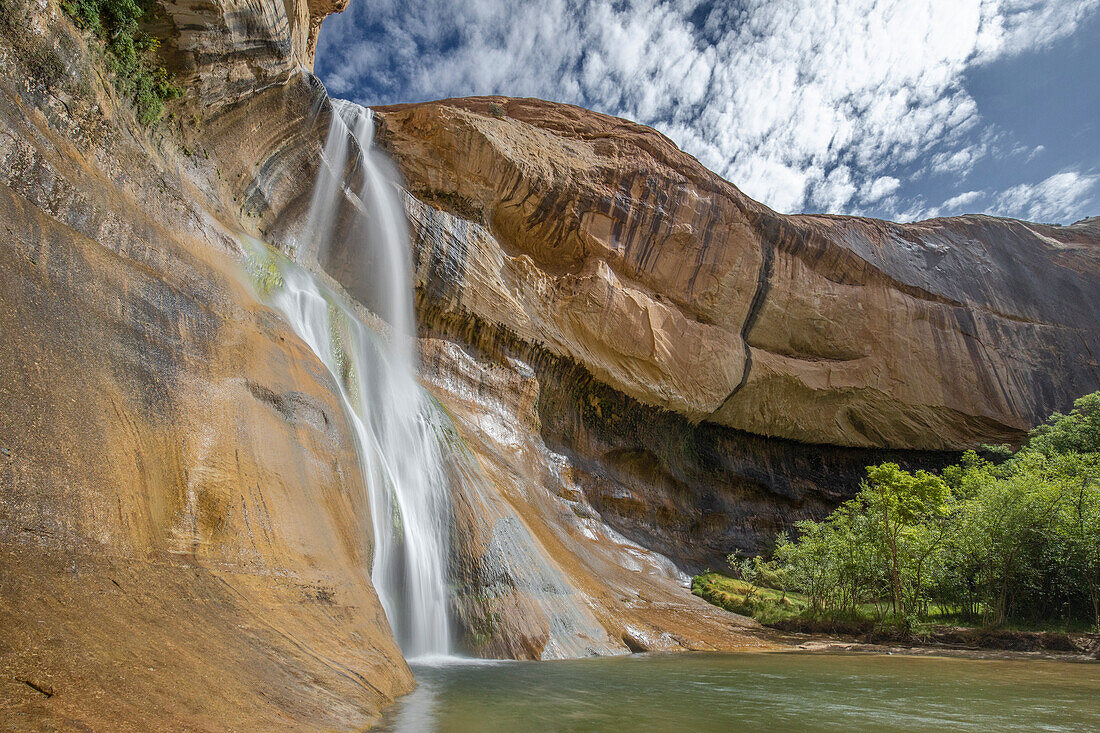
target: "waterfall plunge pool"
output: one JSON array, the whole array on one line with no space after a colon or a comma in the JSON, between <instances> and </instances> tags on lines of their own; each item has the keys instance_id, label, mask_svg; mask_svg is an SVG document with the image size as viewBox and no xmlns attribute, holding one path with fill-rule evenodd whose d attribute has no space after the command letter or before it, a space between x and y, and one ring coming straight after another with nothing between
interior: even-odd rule
<instances>
[{"instance_id":1,"label":"waterfall plunge pool","mask_svg":"<svg viewBox=\"0 0 1100 733\"><path fill-rule=\"evenodd\" d=\"M696 654L648 655L547 662L472 662L468 664L413 665L419 687L388 710L379 728L388 731L635 731L845 731L1100 731L1100 664L1053 661L861 654L788 653Z\"/></svg>"}]
</instances>

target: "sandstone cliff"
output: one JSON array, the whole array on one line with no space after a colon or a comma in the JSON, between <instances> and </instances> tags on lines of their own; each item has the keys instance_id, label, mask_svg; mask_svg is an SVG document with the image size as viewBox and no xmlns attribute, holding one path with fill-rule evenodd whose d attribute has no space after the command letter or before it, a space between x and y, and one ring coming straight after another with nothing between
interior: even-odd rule
<instances>
[{"instance_id":1,"label":"sandstone cliff","mask_svg":"<svg viewBox=\"0 0 1100 733\"><path fill-rule=\"evenodd\" d=\"M796 519L819 514L855 490L865 465L886 460L935 468L966 447L1019 440L1028 426L1100 385L1100 219L1062 228L975 215L906 225L848 217L779 215L740 193L651 129L574 107L531 100L476 98L379 108L379 136L405 175L418 256L417 293L423 330L466 346L488 362L515 361L533 370L539 388L537 432L570 463L587 502L618 531L693 570L719 566L727 551L758 549ZM329 265L338 275L355 253L330 254Z\"/></svg>"},{"instance_id":2,"label":"sandstone cliff","mask_svg":"<svg viewBox=\"0 0 1100 733\"><path fill-rule=\"evenodd\" d=\"M330 374L276 313L260 304L241 267L251 237L290 253L307 207L332 109L322 86L306 72L318 22L331 7L310 3L163 3L152 24L168 66L189 92L168 120L149 130L137 124L127 102L116 97L93 38L76 30L56 4L4 0L5 19L0 36L0 221L3 233L0 254L0 396L0 668L0 717L17 727L181 729L362 728L412 682L370 583L370 517L351 431ZM495 401L463 403L441 388L469 451L456 458L456 615L465 649L498 657L557 657L647 649L719 649L759 645L750 621L720 611L685 593L682 575L662 558L608 530L595 511L561 504L559 468L535 429L531 385L471 363L453 345L425 343L425 363L438 384L496 394ZM522 451L505 453L481 431L479 419L519 422ZM362 175L352 156L347 177Z\"/></svg>"},{"instance_id":3,"label":"sandstone cliff","mask_svg":"<svg viewBox=\"0 0 1100 733\"><path fill-rule=\"evenodd\" d=\"M762 435L828 445L947 450L1018 439L1030 426L1099 384L1100 219L1061 228L980 216L933 220L910 225L849 217L779 215L746 197L652 129L578 108L532 100L477 98L380 108L382 142L394 153L413 195L472 225L449 241L433 242L426 267L439 271L433 305L449 313L467 313L576 362L602 382L642 403L704 421Z\"/></svg>"},{"instance_id":4,"label":"sandstone cliff","mask_svg":"<svg viewBox=\"0 0 1100 733\"><path fill-rule=\"evenodd\" d=\"M166 46L197 63L190 108L218 118L142 129L109 84L97 51L51 1L28 5L5 0L0 35L0 636L0 727L7 729L181 730L363 728L412 683L369 580L370 518L352 434L327 370L276 314L256 301L241 273L239 233L252 228L238 201L255 177L244 140L265 141L249 129L267 124L305 136L317 92L296 69L307 59L310 31L321 19L302 3L185 3L168 5ZM236 104L269 85L269 110L297 110L260 120ZM314 155L321 138L316 134L297 154Z\"/></svg>"}]
</instances>

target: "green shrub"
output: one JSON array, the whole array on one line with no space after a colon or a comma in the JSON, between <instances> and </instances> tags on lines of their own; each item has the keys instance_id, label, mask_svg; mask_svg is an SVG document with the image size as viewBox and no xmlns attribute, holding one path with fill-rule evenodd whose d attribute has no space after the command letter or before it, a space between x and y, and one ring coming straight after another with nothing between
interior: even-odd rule
<instances>
[{"instance_id":1,"label":"green shrub","mask_svg":"<svg viewBox=\"0 0 1100 733\"><path fill-rule=\"evenodd\" d=\"M167 71L157 58L156 53L160 40L139 30L138 21L153 9L152 0L146 0L140 4L134 0L62 0L61 6L78 27L90 31L104 43L105 62L117 91L131 101L138 121L143 125L151 125L163 115L165 101L182 96L183 90L172 84Z\"/></svg>"},{"instance_id":2,"label":"green shrub","mask_svg":"<svg viewBox=\"0 0 1100 733\"><path fill-rule=\"evenodd\" d=\"M943 469L941 477L921 471L911 473L890 462L870 467L859 494L821 521L798 521L792 534L781 533L771 556L746 562L730 557L732 569L750 583L798 592L807 602L803 620L868 619L879 627L907 633L918 624L946 617L980 620L987 624L1071 625L1088 624L1100 630L1100 392L1079 398L1069 414L1056 413L1031 432L1028 442L1017 452L999 451L989 459L969 450L958 464ZM756 595L737 588L731 581L698 583L697 594L731 610L760 617Z\"/></svg>"}]
</instances>

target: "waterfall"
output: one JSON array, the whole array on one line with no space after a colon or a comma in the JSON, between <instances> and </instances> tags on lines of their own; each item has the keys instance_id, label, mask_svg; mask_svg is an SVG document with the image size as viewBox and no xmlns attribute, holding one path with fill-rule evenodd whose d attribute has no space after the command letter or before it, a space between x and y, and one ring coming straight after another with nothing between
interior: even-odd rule
<instances>
[{"instance_id":1,"label":"waterfall","mask_svg":"<svg viewBox=\"0 0 1100 733\"><path fill-rule=\"evenodd\" d=\"M436 414L415 377L416 357L407 226L396 188L372 146L373 123L370 111L352 103L333 100L334 111L307 219L295 254L299 262L317 268L317 258L335 237L353 237L355 246L365 248L363 259L371 263L371 271L363 273L374 301L371 306L388 326L385 335L364 323L345 295L325 286L300 265L275 259L280 283L269 292L267 302L279 309L335 377L355 432L371 506L374 535L373 583L405 657L447 656L450 652L446 574L451 507ZM362 174L359 191L350 190L346 175L348 169Z\"/></svg>"}]
</instances>

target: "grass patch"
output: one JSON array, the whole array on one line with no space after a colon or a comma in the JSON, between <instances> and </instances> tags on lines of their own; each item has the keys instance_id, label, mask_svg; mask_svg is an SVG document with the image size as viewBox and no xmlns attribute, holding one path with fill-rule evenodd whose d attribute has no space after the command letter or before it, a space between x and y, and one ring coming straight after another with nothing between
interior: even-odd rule
<instances>
[{"instance_id":1,"label":"grass patch","mask_svg":"<svg viewBox=\"0 0 1100 733\"><path fill-rule=\"evenodd\" d=\"M815 611L808 597L800 593L770 588L715 572L709 571L693 578L691 590L694 594L723 609L753 618L765 625L784 630L811 633L865 634L875 630L893 630L908 625L886 613L885 606L870 603L858 605L854 611ZM944 623L948 618L947 612L934 606L925 620L929 629L936 623Z\"/></svg>"},{"instance_id":2,"label":"grass patch","mask_svg":"<svg viewBox=\"0 0 1100 733\"><path fill-rule=\"evenodd\" d=\"M707 572L692 578L692 593L711 603L730 612L752 617L764 624L774 624L806 614L809 605L804 597L796 593L785 593L781 591L756 585L715 572Z\"/></svg>"},{"instance_id":3,"label":"grass patch","mask_svg":"<svg viewBox=\"0 0 1100 733\"><path fill-rule=\"evenodd\" d=\"M158 58L159 39L141 31L137 22L157 9L153 0L62 0L61 7L79 28L92 32L103 44L105 62L116 90L130 101L140 124L150 126L163 116L165 102L182 96L183 90L173 84L167 71Z\"/></svg>"}]
</instances>

